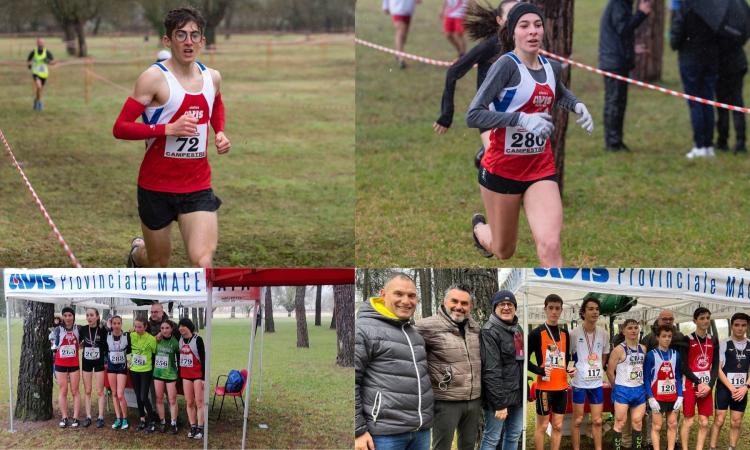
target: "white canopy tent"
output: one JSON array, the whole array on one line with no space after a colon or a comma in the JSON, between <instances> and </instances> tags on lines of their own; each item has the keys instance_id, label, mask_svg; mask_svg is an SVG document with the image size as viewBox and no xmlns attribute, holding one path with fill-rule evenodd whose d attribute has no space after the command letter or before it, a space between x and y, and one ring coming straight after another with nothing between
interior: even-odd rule
<instances>
[{"instance_id":1,"label":"white canopy tent","mask_svg":"<svg viewBox=\"0 0 750 450\"><path fill-rule=\"evenodd\" d=\"M567 321L578 317L578 307L588 292L633 296L639 301L631 310L618 317L650 321L656 318L661 310L667 308L673 311L677 322L692 320L692 312L699 306L707 306L712 312L712 318L731 316L735 311L750 309L750 272L736 269L648 269L634 268L528 269L503 269L499 271L499 284L501 288L513 291L517 297L525 339L524 348L528 348L528 324L531 316L537 322L544 321L543 306L544 298L552 292L562 297L565 305L561 319ZM526 426L527 402L523 403L523 439L522 448L526 450ZM527 383L523 383L523 399L527 398ZM524 363L524 374L528 373L527 358Z\"/></svg>"},{"instance_id":2,"label":"white canopy tent","mask_svg":"<svg viewBox=\"0 0 750 450\"><path fill-rule=\"evenodd\" d=\"M120 269L21 269L5 268L4 273L4 287L5 301L15 299L100 308L115 308L120 311L144 308L135 306L130 299L156 300L161 302L174 301L178 306L191 307L205 307L207 312L205 340L206 354L205 379L208 384L204 390L204 449L208 448L208 409L210 393L211 333L213 307L252 304L252 329L250 335L247 369L248 379L244 402L242 448L246 443L254 353L256 316L262 310L261 287L278 286L354 284L354 269ZM6 313L9 396L10 402L9 431L13 432L13 375L11 347L10 316ZM262 347L264 324L260 323L261 345L259 361L262 372Z\"/></svg>"}]
</instances>

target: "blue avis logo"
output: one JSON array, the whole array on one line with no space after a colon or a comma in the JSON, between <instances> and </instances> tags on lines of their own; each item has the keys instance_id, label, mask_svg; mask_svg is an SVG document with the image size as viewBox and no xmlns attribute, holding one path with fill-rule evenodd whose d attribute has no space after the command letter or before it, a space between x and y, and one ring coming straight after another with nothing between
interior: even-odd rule
<instances>
[{"instance_id":1,"label":"blue avis logo","mask_svg":"<svg viewBox=\"0 0 750 450\"><path fill-rule=\"evenodd\" d=\"M56 286L54 279L52 275L26 274L9 274L9 289L54 289Z\"/></svg>"},{"instance_id":2,"label":"blue avis logo","mask_svg":"<svg viewBox=\"0 0 750 450\"><path fill-rule=\"evenodd\" d=\"M535 276L568 279L572 279L579 278L584 281L589 281L605 283L609 278L609 271L605 268L555 268L551 269L537 268L533 268Z\"/></svg>"}]
</instances>

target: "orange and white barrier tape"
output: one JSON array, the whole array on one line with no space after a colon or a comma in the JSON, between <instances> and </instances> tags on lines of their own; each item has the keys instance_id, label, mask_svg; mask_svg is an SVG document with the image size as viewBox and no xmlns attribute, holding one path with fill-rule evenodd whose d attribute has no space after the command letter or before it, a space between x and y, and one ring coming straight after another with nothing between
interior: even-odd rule
<instances>
[{"instance_id":1,"label":"orange and white barrier tape","mask_svg":"<svg viewBox=\"0 0 750 450\"><path fill-rule=\"evenodd\" d=\"M750 113L750 108L746 108L727 104L714 101L690 95L637 80L592 67L584 64L552 53L545 50L539 50L543 55L574 66L612 78L614 78L631 84L689 100L717 107L748 114ZM355 42L362 45L385 52L424 63L437 66L452 66L452 62L437 60L394 50L355 37Z\"/></svg>"},{"instance_id":2,"label":"orange and white barrier tape","mask_svg":"<svg viewBox=\"0 0 750 450\"><path fill-rule=\"evenodd\" d=\"M31 184L29 180L16 159L1 129L0 132L0 136L11 159L13 164L19 172L39 209L42 213L48 224L51 228L55 236L70 260L72 265L78 268L82 267L50 216Z\"/></svg>"}]
</instances>

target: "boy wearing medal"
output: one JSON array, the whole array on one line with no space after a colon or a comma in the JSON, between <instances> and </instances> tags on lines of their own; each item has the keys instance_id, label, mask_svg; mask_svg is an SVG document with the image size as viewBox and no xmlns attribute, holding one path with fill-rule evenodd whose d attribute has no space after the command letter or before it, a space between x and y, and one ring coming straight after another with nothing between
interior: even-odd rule
<instances>
[{"instance_id":1,"label":"boy wearing medal","mask_svg":"<svg viewBox=\"0 0 750 450\"><path fill-rule=\"evenodd\" d=\"M596 326L600 312L600 301L593 297L588 297L583 300L579 312L579 317L583 320L582 325L576 328L570 333L572 354L572 359L575 363L576 375L571 381L573 406L573 427L571 433L572 444L574 450L580 450L580 429L584 414L584 407L587 400L590 405L592 428L595 450L602 450L603 375L604 371L604 362L608 361L609 351L609 336L605 330Z\"/></svg>"},{"instance_id":2,"label":"boy wearing medal","mask_svg":"<svg viewBox=\"0 0 750 450\"><path fill-rule=\"evenodd\" d=\"M683 410L684 418L680 431L681 441L686 449L688 446L690 431L695 419L695 410L697 406L699 418L699 426L696 439L695 450L702 450L708 433L708 418L713 415L713 397L712 392L718 376L719 360L718 341L715 336L711 336L708 332L712 315L706 307L699 307L694 311L693 320L697 329L686 338L687 346L682 348L680 355L682 372L685 378L684 385L684 401Z\"/></svg>"},{"instance_id":3,"label":"boy wearing medal","mask_svg":"<svg viewBox=\"0 0 750 450\"><path fill-rule=\"evenodd\" d=\"M569 373L566 368L570 358L569 333L559 327L558 323L562 310L563 301L561 297L555 294L550 294L544 300L544 310L546 317L545 323L536 328L529 334L528 343L530 351L528 367L530 371L537 375L536 386L536 409L537 415L535 435L535 449L544 449L544 437L548 424L552 423L551 450L559 450L560 446L563 419L567 406L568 375L575 376L577 371L574 367ZM531 361L532 352L536 363Z\"/></svg>"},{"instance_id":4,"label":"boy wearing medal","mask_svg":"<svg viewBox=\"0 0 750 450\"><path fill-rule=\"evenodd\" d=\"M607 375L609 382L613 385L612 396L615 411L614 436L614 450L622 450L622 431L630 411L634 449L642 449L642 424L645 411L646 395L644 386L643 367L645 356L645 347L638 343L639 325L635 319L627 319L623 325L624 342L614 348L611 352L607 366Z\"/></svg>"},{"instance_id":5,"label":"boy wearing medal","mask_svg":"<svg viewBox=\"0 0 750 450\"><path fill-rule=\"evenodd\" d=\"M710 446L712 450L716 448L718 437L726 417L727 409L731 409L731 421L729 437L729 450L734 450L739 440L740 430L747 402L748 380L750 369L750 350L746 336L747 329L750 316L744 313L735 313L730 320L731 328L731 336L720 343L719 352L720 362L719 383L717 383L715 404L716 408L716 415L711 431Z\"/></svg>"},{"instance_id":6,"label":"boy wearing medal","mask_svg":"<svg viewBox=\"0 0 750 450\"><path fill-rule=\"evenodd\" d=\"M669 347L672 340L672 328L667 325L661 325L657 330L658 347L647 353L645 363L644 372L646 391L650 408L652 413L651 441L654 450L660 450L660 433L663 421L662 414L667 414L667 450L674 450L676 440L678 412L683 402L682 377L680 371L680 358L678 353Z\"/></svg>"}]
</instances>

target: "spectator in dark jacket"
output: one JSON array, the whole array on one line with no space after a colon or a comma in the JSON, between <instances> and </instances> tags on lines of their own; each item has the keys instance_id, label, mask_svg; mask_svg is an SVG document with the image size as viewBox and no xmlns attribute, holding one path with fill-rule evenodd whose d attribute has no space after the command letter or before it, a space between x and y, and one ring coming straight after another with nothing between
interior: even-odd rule
<instances>
[{"instance_id":1,"label":"spectator in dark jacket","mask_svg":"<svg viewBox=\"0 0 750 450\"><path fill-rule=\"evenodd\" d=\"M633 0L609 0L601 19L600 26L599 51L599 68L623 76L628 76L630 71L635 67L635 30L646 18L652 8L650 0L639 0L638 9L633 15ZM605 149L609 151L629 151L628 147L623 143L623 128L625 112L627 101L627 83L616 79L605 76L604 125Z\"/></svg>"},{"instance_id":2,"label":"spectator in dark jacket","mask_svg":"<svg viewBox=\"0 0 750 450\"><path fill-rule=\"evenodd\" d=\"M713 100L718 76L719 55L718 37L700 16L694 12L692 6L695 2L704 0L673 0L670 36L670 45L672 49L678 51L678 57L680 74L686 94L706 99ZM694 146L686 155L687 159L715 157L713 145L714 112L711 106L693 101L688 101L693 135Z\"/></svg>"},{"instance_id":3,"label":"spectator in dark jacket","mask_svg":"<svg viewBox=\"0 0 750 450\"><path fill-rule=\"evenodd\" d=\"M743 79L748 70L747 60L742 43L732 39L719 37L719 65L718 80L716 86L716 101L736 106L744 106L743 97ZM729 121L730 111L723 108L717 108L717 137L716 148L723 151L728 151ZM735 140L734 153L746 153L746 124L745 113L734 111L731 114L735 132Z\"/></svg>"},{"instance_id":4,"label":"spectator in dark jacket","mask_svg":"<svg viewBox=\"0 0 750 450\"><path fill-rule=\"evenodd\" d=\"M382 297L374 297L360 307L355 325L355 450L369 450L381 448L424 450L430 450L430 429L433 419L433 396L424 341L411 322L417 303L417 293L414 281L405 274L397 274L389 279L380 293Z\"/></svg>"},{"instance_id":5,"label":"spectator in dark jacket","mask_svg":"<svg viewBox=\"0 0 750 450\"><path fill-rule=\"evenodd\" d=\"M493 297L492 302L493 313L483 327L480 334L482 373L483 406L485 417L485 425L480 450L494 450L505 427L502 450L516 450L522 432L523 418L523 385L524 381L523 370L525 354L523 346L523 331L519 325L516 313L517 304L514 295L509 291L498 291Z\"/></svg>"}]
</instances>

